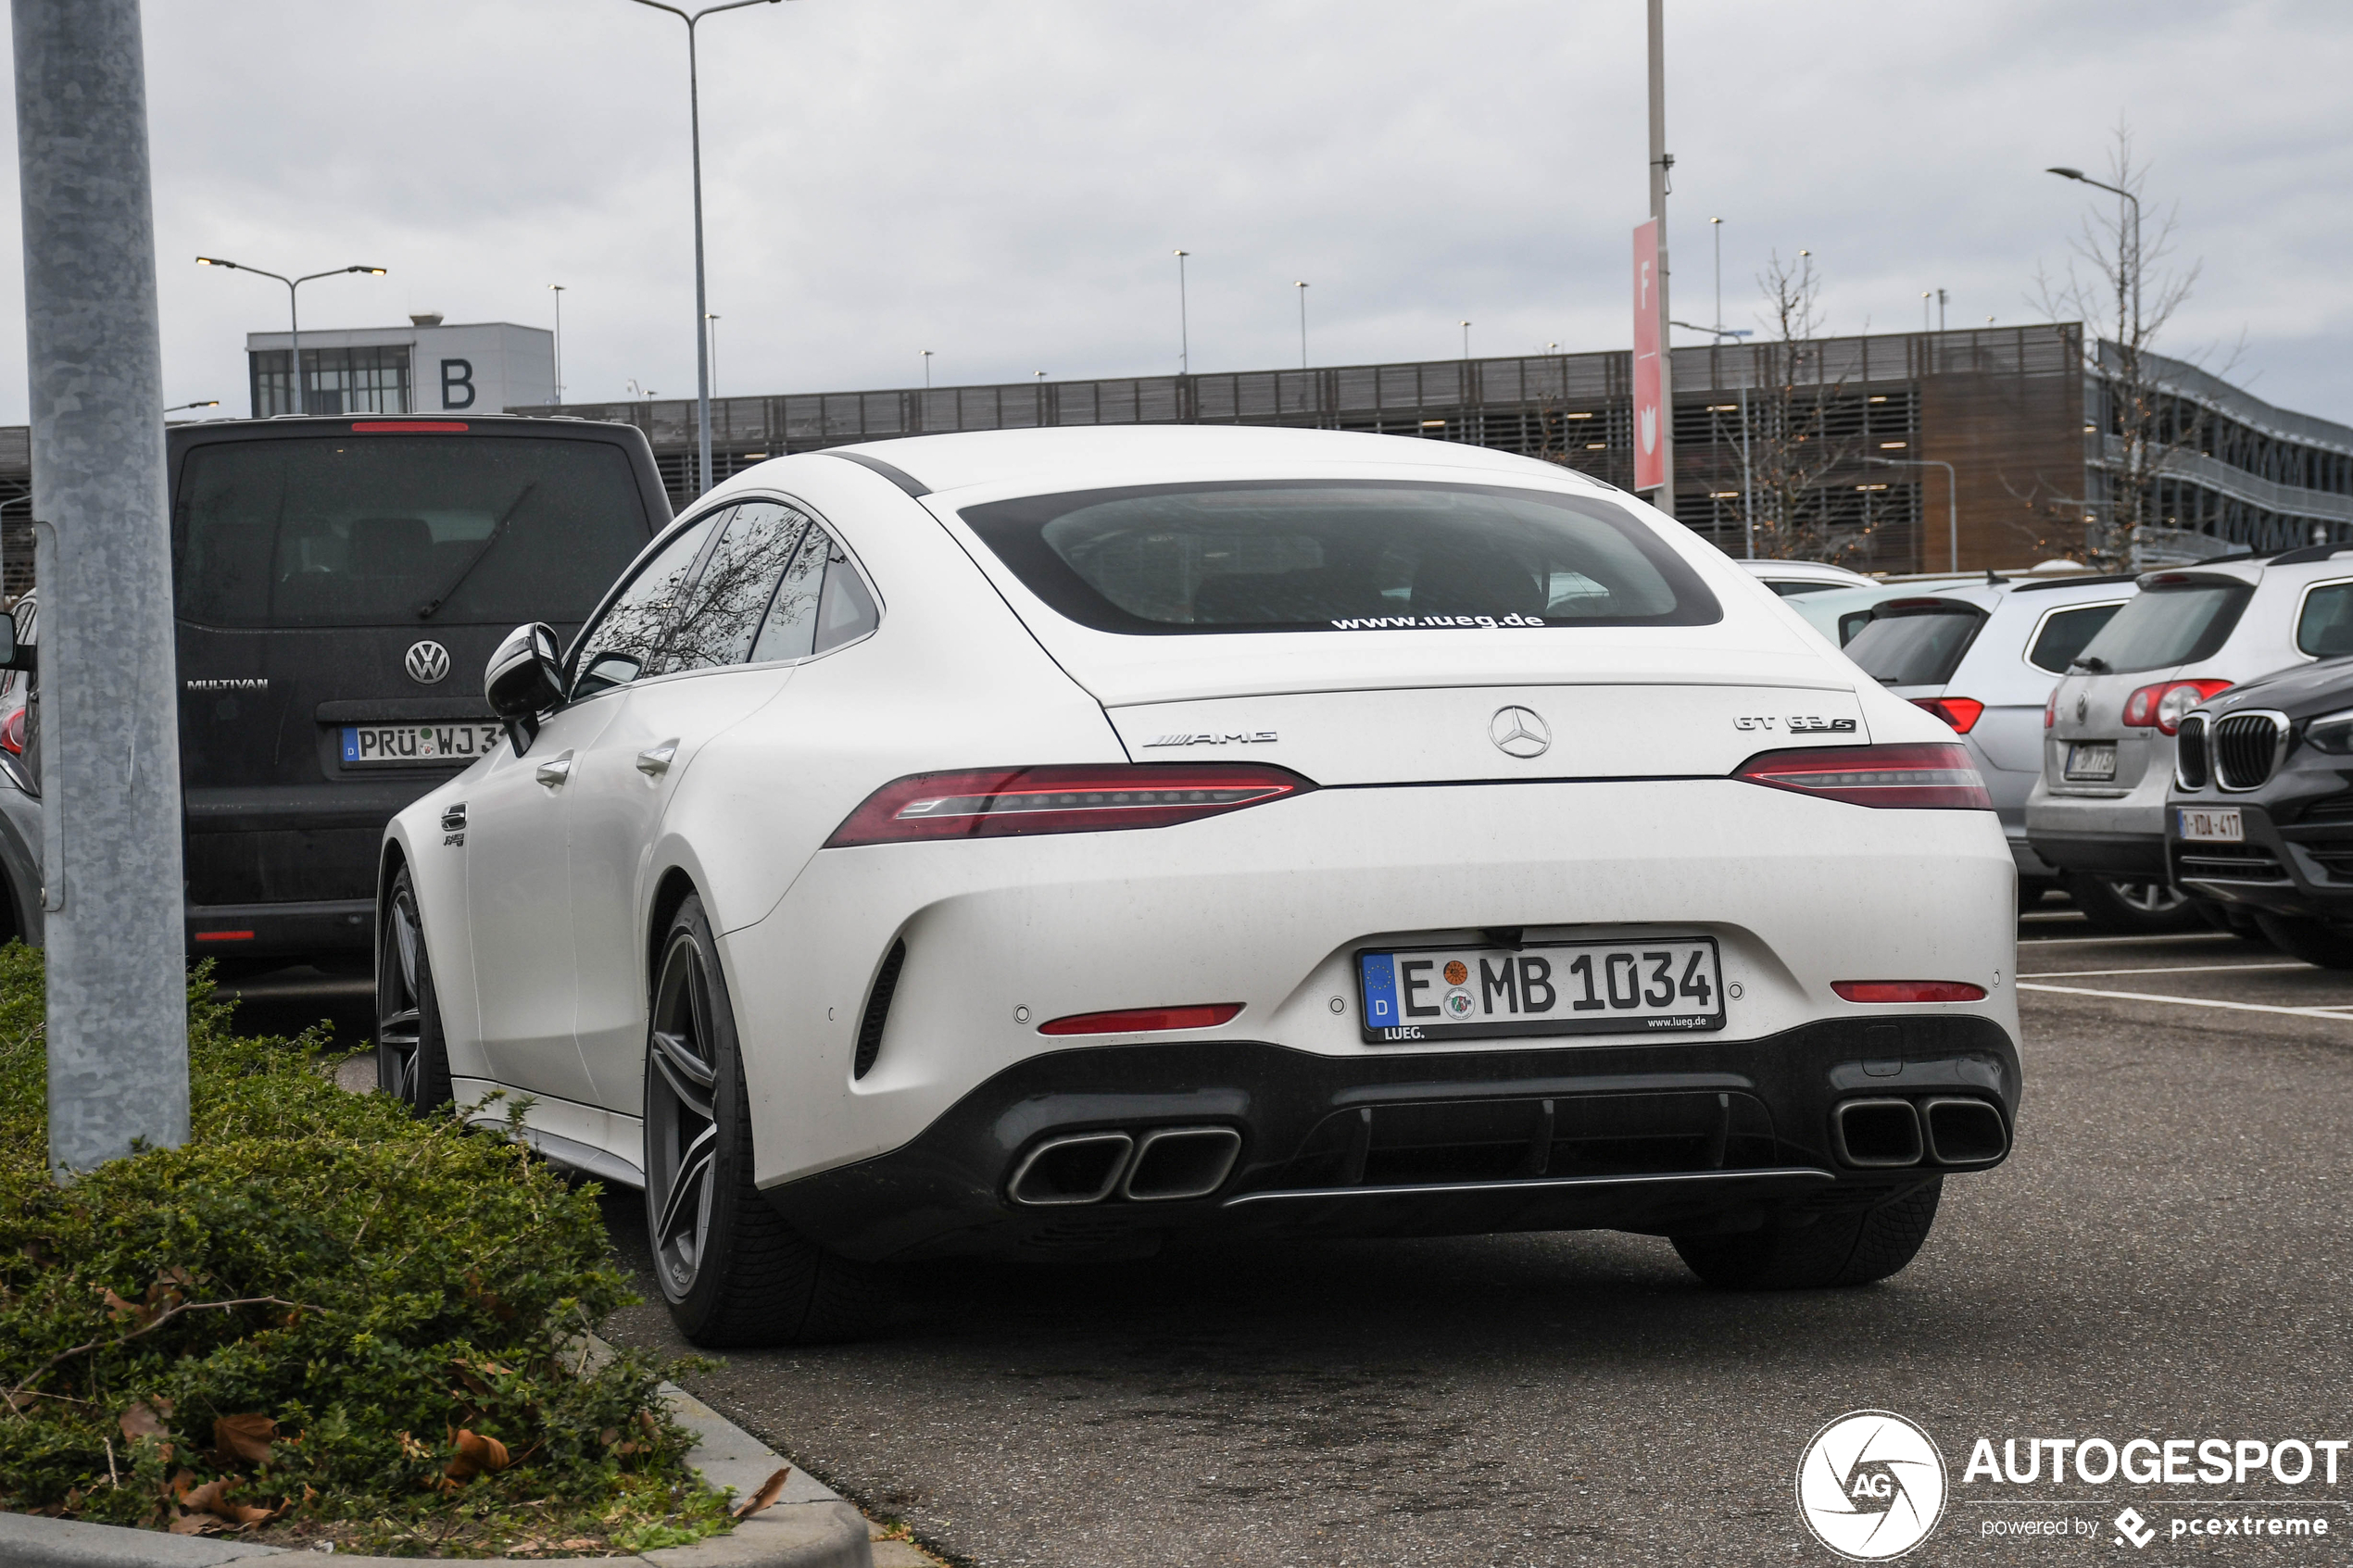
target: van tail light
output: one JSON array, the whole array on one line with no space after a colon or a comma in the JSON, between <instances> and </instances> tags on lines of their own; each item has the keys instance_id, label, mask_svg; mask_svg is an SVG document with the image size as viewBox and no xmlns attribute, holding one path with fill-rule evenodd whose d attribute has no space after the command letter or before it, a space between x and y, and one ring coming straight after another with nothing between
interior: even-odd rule
<instances>
[{"instance_id":1,"label":"van tail light","mask_svg":"<svg viewBox=\"0 0 2353 1568\"><path fill-rule=\"evenodd\" d=\"M1915 705L1943 720L1957 734L1969 734L1986 707L1982 702L1964 697L1911 698Z\"/></svg>"},{"instance_id":2,"label":"van tail light","mask_svg":"<svg viewBox=\"0 0 2353 1568\"><path fill-rule=\"evenodd\" d=\"M1051 1020L1038 1026L1038 1033L1049 1035L1075 1035L1170 1031L1214 1027L1230 1022L1242 1009L1239 1002L1125 1010L1071 1016Z\"/></svg>"},{"instance_id":3,"label":"van tail light","mask_svg":"<svg viewBox=\"0 0 2353 1568\"><path fill-rule=\"evenodd\" d=\"M1848 1002L1869 1004L1968 1002L1982 1000L1987 994L1983 987L1969 983L1932 981L1843 981L1832 983L1832 991Z\"/></svg>"},{"instance_id":4,"label":"van tail light","mask_svg":"<svg viewBox=\"0 0 2353 1568\"><path fill-rule=\"evenodd\" d=\"M19 707L9 713L5 720L0 720L0 749L14 755L22 756L26 739L26 709Z\"/></svg>"},{"instance_id":5,"label":"van tail light","mask_svg":"<svg viewBox=\"0 0 2353 1568\"><path fill-rule=\"evenodd\" d=\"M2046 701L2044 713L2044 727L2047 730L2055 727L2058 690L2055 684Z\"/></svg>"},{"instance_id":6,"label":"van tail light","mask_svg":"<svg viewBox=\"0 0 2353 1568\"><path fill-rule=\"evenodd\" d=\"M911 775L878 788L837 829L824 847L837 847L894 842L1110 831L1169 826L1300 795L1316 788L1311 781L1278 767L1207 764L1111 765L983 769Z\"/></svg>"},{"instance_id":7,"label":"van tail light","mask_svg":"<svg viewBox=\"0 0 2353 1568\"><path fill-rule=\"evenodd\" d=\"M2210 679L2161 682L2134 690L2126 701L2121 722L2128 727L2153 728L2169 736L2177 734L2181 719L2211 696L2229 688L2231 682Z\"/></svg>"},{"instance_id":8,"label":"van tail light","mask_svg":"<svg viewBox=\"0 0 2353 1568\"><path fill-rule=\"evenodd\" d=\"M1991 798L1964 746L1948 743L1914 743L1850 747L1803 748L1763 753L1747 760L1732 777L1793 792L1873 808L1993 809Z\"/></svg>"}]
</instances>

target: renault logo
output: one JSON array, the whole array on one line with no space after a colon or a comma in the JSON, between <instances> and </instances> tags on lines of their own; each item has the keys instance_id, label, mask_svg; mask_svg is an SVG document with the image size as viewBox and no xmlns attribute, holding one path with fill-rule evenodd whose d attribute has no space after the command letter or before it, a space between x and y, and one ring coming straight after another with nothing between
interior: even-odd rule
<instances>
[{"instance_id":1,"label":"renault logo","mask_svg":"<svg viewBox=\"0 0 2353 1568\"><path fill-rule=\"evenodd\" d=\"M422 684L429 685L437 684L446 678L450 670L450 658L445 646L435 641L424 640L413 644L405 656L404 666L411 679Z\"/></svg>"},{"instance_id":2,"label":"renault logo","mask_svg":"<svg viewBox=\"0 0 2353 1568\"><path fill-rule=\"evenodd\" d=\"M1550 748L1551 734L1544 721L1531 709L1517 706L1507 706L1497 710L1490 721L1489 734L1494 745L1508 755L1524 759L1541 756Z\"/></svg>"}]
</instances>

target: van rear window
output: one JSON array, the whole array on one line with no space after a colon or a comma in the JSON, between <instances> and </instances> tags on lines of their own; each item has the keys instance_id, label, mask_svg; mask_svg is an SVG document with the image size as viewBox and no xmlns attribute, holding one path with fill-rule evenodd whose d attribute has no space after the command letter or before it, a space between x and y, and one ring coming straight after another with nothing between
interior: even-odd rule
<instances>
[{"instance_id":1,"label":"van rear window","mask_svg":"<svg viewBox=\"0 0 2353 1568\"><path fill-rule=\"evenodd\" d=\"M184 457L173 515L177 613L183 620L222 627L307 627L581 621L652 533L633 466L619 445L593 440L406 433L283 438L196 445Z\"/></svg>"},{"instance_id":2,"label":"van rear window","mask_svg":"<svg viewBox=\"0 0 2353 1568\"><path fill-rule=\"evenodd\" d=\"M966 507L961 516L1025 584L1061 614L1097 630L1142 634L1692 625L1718 621L1722 611L1706 588L1668 546L1616 506L1554 492L1503 486L1365 480L1193 483L1045 495Z\"/></svg>"}]
</instances>

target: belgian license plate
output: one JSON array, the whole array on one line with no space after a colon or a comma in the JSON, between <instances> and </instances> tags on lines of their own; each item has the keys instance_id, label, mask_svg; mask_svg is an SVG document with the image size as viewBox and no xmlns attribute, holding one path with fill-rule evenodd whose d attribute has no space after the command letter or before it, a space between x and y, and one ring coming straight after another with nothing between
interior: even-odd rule
<instances>
[{"instance_id":1,"label":"belgian license plate","mask_svg":"<svg viewBox=\"0 0 2353 1568\"><path fill-rule=\"evenodd\" d=\"M473 721L415 724L346 725L341 728L341 761L347 767L429 762L469 761L486 754L504 734L502 725Z\"/></svg>"},{"instance_id":2,"label":"belgian license plate","mask_svg":"<svg viewBox=\"0 0 2353 1568\"><path fill-rule=\"evenodd\" d=\"M2070 746L2064 771L2067 780L2091 782L2112 781L2117 774L2116 745L2113 741L2076 744Z\"/></svg>"},{"instance_id":3,"label":"belgian license plate","mask_svg":"<svg viewBox=\"0 0 2353 1568\"><path fill-rule=\"evenodd\" d=\"M2243 813L2237 809L2178 809L2179 837L2186 841L2244 843Z\"/></svg>"},{"instance_id":4,"label":"belgian license plate","mask_svg":"<svg viewBox=\"0 0 2353 1568\"><path fill-rule=\"evenodd\" d=\"M1467 947L1360 952L1357 956L1364 1038L1375 1044L1516 1035L1705 1031L1724 1028L1725 1017L1717 943L1710 937L1533 945L1517 949Z\"/></svg>"}]
</instances>

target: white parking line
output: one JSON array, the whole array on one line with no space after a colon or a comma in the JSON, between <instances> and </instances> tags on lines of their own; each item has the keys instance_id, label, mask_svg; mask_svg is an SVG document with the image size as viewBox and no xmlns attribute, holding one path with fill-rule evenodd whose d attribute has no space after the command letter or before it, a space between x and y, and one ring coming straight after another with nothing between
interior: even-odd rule
<instances>
[{"instance_id":1,"label":"white parking line","mask_svg":"<svg viewBox=\"0 0 2353 1568\"><path fill-rule=\"evenodd\" d=\"M2222 972L2302 970L2315 967L2300 961L2220 964L2040 972L2019 975L2020 980L2027 980L2128 974L2158 974Z\"/></svg>"},{"instance_id":2,"label":"white parking line","mask_svg":"<svg viewBox=\"0 0 2353 1568\"><path fill-rule=\"evenodd\" d=\"M2099 989L2057 986L2020 981L2017 989L2112 999L2121 999L2318 1018L2353 1022L2353 1003L2329 1008L2280 1006Z\"/></svg>"}]
</instances>

